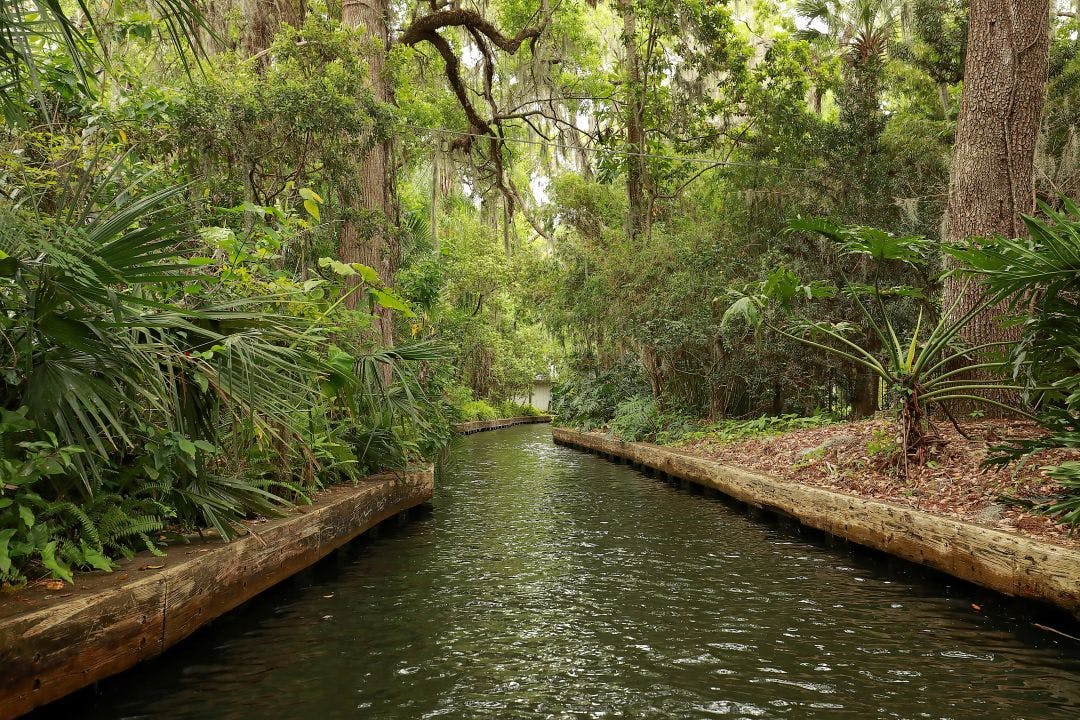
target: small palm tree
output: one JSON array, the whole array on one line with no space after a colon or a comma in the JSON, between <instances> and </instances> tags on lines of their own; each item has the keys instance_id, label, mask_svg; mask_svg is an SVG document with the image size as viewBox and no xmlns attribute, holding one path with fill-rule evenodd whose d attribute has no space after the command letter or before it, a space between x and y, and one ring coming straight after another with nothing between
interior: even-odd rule
<instances>
[{"instance_id":1,"label":"small palm tree","mask_svg":"<svg viewBox=\"0 0 1080 720\"><path fill-rule=\"evenodd\" d=\"M800 33L802 38L812 42L831 42L843 51L845 60L853 65L858 66L883 59L896 32L902 13L903 3L898 0L799 0L796 6L797 13L809 23Z\"/></svg>"}]
</instances>

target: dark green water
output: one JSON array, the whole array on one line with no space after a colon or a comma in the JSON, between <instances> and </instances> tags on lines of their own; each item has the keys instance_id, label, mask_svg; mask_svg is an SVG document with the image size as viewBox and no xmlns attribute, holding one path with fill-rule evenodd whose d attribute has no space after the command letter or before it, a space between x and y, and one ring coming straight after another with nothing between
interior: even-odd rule
<instances>
[{"instance_id":1,"label":"dark green water","mask_svg":"<svg viewBox=\"0 0 1080 720\"><path fill-rule=\"evenodd\" d=\"M798 531L754 520L720 502L673 488L618 464L552 445L546 426L523 426L464 439L441 483L431 512L354 546L222 619L155 662L103 685L100 696L83 695L57 712L80 718L302 719L373 718L960 718L1041 720L1080 717L1080 645L1033 628L1016 607L947 586L941 577L801 536Z\"/></svg>"}]
</instances>

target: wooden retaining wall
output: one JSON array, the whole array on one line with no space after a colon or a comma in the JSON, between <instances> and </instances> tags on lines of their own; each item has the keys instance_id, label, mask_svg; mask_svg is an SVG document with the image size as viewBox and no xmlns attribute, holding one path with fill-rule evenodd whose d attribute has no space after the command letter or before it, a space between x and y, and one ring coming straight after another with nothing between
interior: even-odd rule
<instances>
[{"instance_id":1,"label":"wooden retaining wall","mask_svg":"<svg viewBox=\"0 0 1080 720\"><path fill-rule=\"evenodd\" d=\"M460 434L466 435L509 427L514 425L525 424L550 423L553 418L546 416L530 416L510 418L505 418L487 421L477 421L457 424L453 426L454 431Z\"/></svg>"},{"instance_id":2,"label":"wooden retaining wall","mask_svg":"<svg viewBox=\"0 0 1080 720\"><path fill-rule=\"evenodd\" d=\"M1080 551L893 504L858 497L791 482L700 458L680 451L644 443L625 443L601 433L587 433L561 428L552 429L555 443L615 458L620 458L718 491L744 503L793 518L806 526L921 564L1005 594L1046 602L1067 610L1080 619Z\"/></svg>"},{"instance_id":3,"label":"wooden retaining wall","mask_svg":"<svg viewBox=\"0 0 1080 720\"><path fill-rule=\"evenodd\" d=\"M311 506L301 506L287 517L249 524L251 532L229 543L211 539L168 547L164 559L145 554L124 562L112 573L77 575L75 587L56 593L28 589L12 597L0 597L0 719L11 719L159 654L210 621L320 559L381 522L432 498L434 483L432 468L399 475L384 474L363 480L355 487L335 487L319 495Z\"/></svg>"}]
</instances>

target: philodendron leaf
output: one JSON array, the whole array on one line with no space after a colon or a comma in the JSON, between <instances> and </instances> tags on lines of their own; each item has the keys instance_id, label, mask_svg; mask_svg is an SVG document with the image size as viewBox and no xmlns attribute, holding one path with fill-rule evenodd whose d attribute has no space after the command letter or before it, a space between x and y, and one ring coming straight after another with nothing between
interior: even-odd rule
<instances>
[{"instance_id":1,"label":"philodendron leaf","mask_svg":"<svg viewBox=\"0 0 1080 720\"><path fill-rule=\"evenodd\" d=\"M20 517L28 529L32 528L34 526L36 519L34 514L31 509L24 505L19 504L18 509Z\"/></svg>"},{"instance_id":2,"label":"philodendron leaf","mask_svg":"<svg viewBox=\"0 0 1080 720\"><path fill-rule=\"evenodd\" d=\"M382 284L381 280L376 270L368 266L361 263L351 263L351 267L358 273L364 281L370 285L378 285Z\"/></svg>"},{"instance_id":3,"label":"philodendron leaf","mask_svg":"<svg viewBox=\"0 0 1080 720\"><path fill-rule=\"evenodd\" d=\"M57 541L53 540L41 549L41 556L42 564L58 579L64 580L69 583L73 583L73 576L71 570L56 557Z\"/></svg>"},{"instance_id":4,"label":"philodendron leaf","mask_svg":"<svg viewBox=\"0 0 1080 720\"><path fill-rule=\"evenodd\" d=\"M356 270L350 265L328 257L319 258L318 265L323 268L328 268L337 275L344 277L352 276L356 274Z\"/></svg>"},{"instance_id":5,"label":"philodendron leaf","mask_svg":"<svg viewBox=\"0 0 1080 720\"><path fill-rule=\"evenodd\" d=\"M385 308L399 311L407 317L415 317L415 313L411 309L404 301L391 293L376 289L372 291L373 296L379 304Z\"/></svg>"},{"instance_id":6,"label":"philodendron leaf","mask_svg":"<svg viewBox=\"0 0 1080 720\"><path fill-rule=\"evenodd\" d=\"M88 545L84 542L80 542L83 557L87 563L96 569L108 572L113 571L113 565L112 561L96 549Z\"/></svg>"},{"instance_id":7,"label":"philodendron leaf","mask_svg":"<svg viewBox=\"0 0 1080 720\"><path fill-rule=\"evenodd\" d=\"M16 532L16 529L8 529L4 530L0 530L0 576L5 576L10 572L12 565L9 553L9 542Z\"/></svg>"}]
</instances>

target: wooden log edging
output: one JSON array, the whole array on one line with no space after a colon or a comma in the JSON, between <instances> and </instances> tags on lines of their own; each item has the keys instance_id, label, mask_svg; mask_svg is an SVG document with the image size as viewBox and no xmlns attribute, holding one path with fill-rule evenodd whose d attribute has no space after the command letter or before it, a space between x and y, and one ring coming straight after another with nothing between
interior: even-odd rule
<instances>
[{"instance_id":1,"label":"wooden log edging","mask_svg":"<svg viewBox=\"0 0 1080 720\"><path fill-rule=\"evenodd\" d=\"M1080 551L882 501L866 499L780 479L701 458L669 448L643 443L626 443L601 433L553 428L555 443L611 457L616 457L714 489L741 502L792 518L804 525L901 558L930 567L972 583L1009 595L1054 604L1080 618Z\"/></svg>"},{"instance_id":2,"label":"wooden log edging","mask_svg":"<svg viewBox=\"0 0 1080 720\"><path fill-rule=\"evenodd\" d=\"M487 421L476 421L452 425L454 431L459 434L466 435L509 427L521 424L551 423L552 416L544 415L542 416L529 416L499 419Z\"/></svg>"},{"instance_id":3,"label":"wooden log edging","mask_svg":"<svg viewBox=\"0 0 1080 720\"><path fill-rule=\"evenodd\" d=\"M145 554L124 562L113 574L95 573L78 576L70 597L56 596L0 599L0 719L14 718L157 655L193 633L198 628L308 566L387 519L430 500L435 486L432 467L399 475L383 474L362 480L356 487L333 487L286 517L251 524L249 533L228 543L217 540L195 541L188 545L170 546L164 559Z\"/></svg>"}]
</instances>

